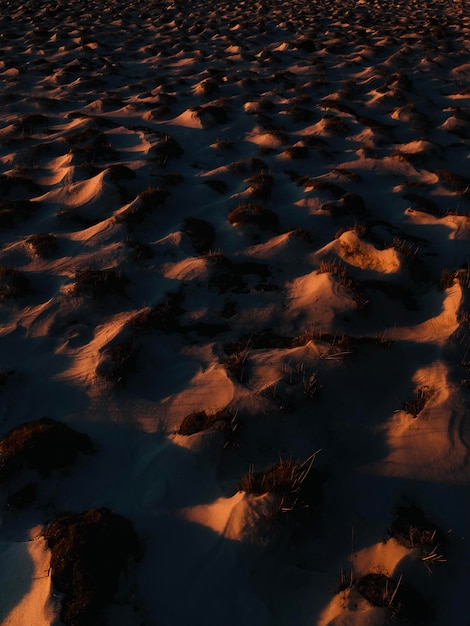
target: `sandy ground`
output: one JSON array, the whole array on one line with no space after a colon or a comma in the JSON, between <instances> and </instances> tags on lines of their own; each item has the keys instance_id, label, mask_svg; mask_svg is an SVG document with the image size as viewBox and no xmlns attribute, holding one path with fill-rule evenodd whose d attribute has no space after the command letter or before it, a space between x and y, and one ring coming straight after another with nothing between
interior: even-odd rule
<instances>
[{"instance_id":1,"label":"sandy ground","mask_svg":"<svg viewBox=\"0 0 470 626\"><path fill-rule=\"evenodd\" d=\"M470 278L470 9L465 1L412 1L166 2L103 0L80 3L11 2L4 3L0 17L0 437L21 423L48 416L91 436L97 450L92 456L81 455L73 467L42 476L33 472L1 485L0 572L0 621L6 626L59 626L61 596L52 584L43 529L58 513L106 506L131 520L145 547L142 559L123 576L122 588L107 610L111 626L379 626L397 622L469 626ZM241 479L287 459L308 462L302 467L325 476L321 498L284 506L291 499L274 488L251 493ZM398 514L415 505L438 532L425 547L392 531ZM26 507L11 506L10 496L31 480L37 485L37 498ZM408 612L394 601L408 584L415 607L421 597L430 614ZM365 590L371 574L387 576L387 591L372 595ZM186 416L204 411L206 422L188 430Z\"/></svg>"}]
</instances>

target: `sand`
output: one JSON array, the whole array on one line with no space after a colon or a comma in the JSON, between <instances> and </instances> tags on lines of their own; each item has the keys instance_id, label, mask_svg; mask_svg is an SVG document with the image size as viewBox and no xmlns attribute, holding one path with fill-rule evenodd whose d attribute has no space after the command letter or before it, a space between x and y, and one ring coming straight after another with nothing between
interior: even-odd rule
<instances>
[{"instance_id":1,"label":"sand","mask_svg":"<svg viewBox=\"0 0 470 626\"><path fill-rule=\"evenodd\" d=\"M11 0L0 14L0 437L24 422L48 416L91 436L96 453L79 456L74 466L42 475L32 471L1 484L0 571L0 622L7 626L60 626L61 594L54 588L43 530L60 512L106 507L130 519L143 544L142 558L123 574L121 589L107 606L107 622L115 626L377 626L403 619L407 623L466 626L469 620L470 286L470 8L464 1L414 1L166 2L103 0L81 3L40 3ZM283 460L307 461L308 476L322 474L321 497L295 501L275 488L250 493L243 476L260 472ZM400 539L392 528L400 508L416 506L446 539L426 546ZM398 592L408 584L432 612L408 614ZM374 599L363 588L369 574L389 576L391 588ZM11 495L31 481L37 485L36 499L23 507L11 506ZM187 415L204 412L195 426L185 429Z\"/></svg>"}]
</instances>

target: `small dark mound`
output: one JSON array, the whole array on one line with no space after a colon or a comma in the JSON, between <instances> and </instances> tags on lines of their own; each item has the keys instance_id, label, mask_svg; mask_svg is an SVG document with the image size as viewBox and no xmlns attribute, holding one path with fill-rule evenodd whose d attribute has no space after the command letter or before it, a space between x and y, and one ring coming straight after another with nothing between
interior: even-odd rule
<instances>
[{"instance_id":1,"label":"small dark mound","mask_svg":"<svg viewBox=\"0 0 470 626\"><path fill-rule=\"evenodd\" d=\"M99 509L93 509L80 513L62 513L44 530L44 536L51 551L51 573L52 583L58 591L64 594L60 618L66 626L102 626L106 623L104 615L106 602L111 600L118 589L119 577L130 557L138 558L140 550L139 541L131 523L126 518L103 507Z\"/></svg>"},{"instance_id":2,"label":"small dark mound","mask_svg":"<svg viewBox=\"0 0 470 626\"><path fill-rule=\"evenodd\" d=\"M0 441L0 481L7 480L25 468L34 469L46 476L52 470L71 465L75 462L78 452L89 453L93 451L92 441L88 435L76 431L65 424L56 421L50 418L42 418L34 421L24 423L10 430Z\"/></svg>"},{"instance_id":3,"label":"small dark mound","mask_svg":"<svg viewBox=\"0 0 470 626\"><path fill-rule=\"evenodd\" d=\"M189 217L184 221L183 230L190 238L195 251L199 254L206 254L212 249L215 238L215 231L213 226L208 222L200 218Z\"/></svg>"},{"instance_id":4,"label":"small dark mound","mask_svg":"<svg viewBox=\"0 0 470 626\"><path fill-rule=\"evenodd\" d=\"M360 594L369 602L375 606L387 608L401 620L405 620L413 624L427 623L430 616L430 610L428 605L417 591L407 583L390 578L383 574L370 573L357 580L356 587Z\"/></svg>"}]
</instances>

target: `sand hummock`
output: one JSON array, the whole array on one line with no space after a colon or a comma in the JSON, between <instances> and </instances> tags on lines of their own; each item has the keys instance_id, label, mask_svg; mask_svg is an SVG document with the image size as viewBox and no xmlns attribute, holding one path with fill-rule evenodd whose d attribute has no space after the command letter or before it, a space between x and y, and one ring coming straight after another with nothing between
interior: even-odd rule
<instances>
[{"instance_id":1,"label":"sand hummock","mask_svg":"<svg viewBox=\"0 0 470 626\"><path fill-rule=\"evenodd\" d=\"M462 0L381 1L375 0L126 2L122 0L41 3L10 0L0 14L0 394L0 467L12 467L0 477L0 623L4 626L378 626L395 623L468 626L470 459L470 7ZM96 556L102 530L85 524L104 513L119 523L106 550L123 555L103 598L79 577L94 571L86 555ZM51 557L51 532L59 527L62 541L80 552L80 568ZM36 447L32 464L26 434L37 425L54 424L58 437ZM86 442L68 455L50 451L70 431ZM128 528L140 549L124 549Z\"/></svg>"}]
</instances>

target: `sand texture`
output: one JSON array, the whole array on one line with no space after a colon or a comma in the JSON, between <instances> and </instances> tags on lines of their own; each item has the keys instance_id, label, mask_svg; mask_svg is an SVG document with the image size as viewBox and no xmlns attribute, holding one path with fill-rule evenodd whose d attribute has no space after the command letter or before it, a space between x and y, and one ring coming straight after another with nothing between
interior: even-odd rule
<instances>
[{"instance_id":1,"label":"sand texture","mask_svg":"<svg viewBox=\"0 0 470 626\"><path fill-rule=\"evenodd\" d=\"M470 609L470 5L463 0L380 0L141 1L106 0L42 2L10 0L2 4L0 23L0 624L7 626L378 626L397 623L431 626L469 626Z\"/></svg>"}]
</instances>

